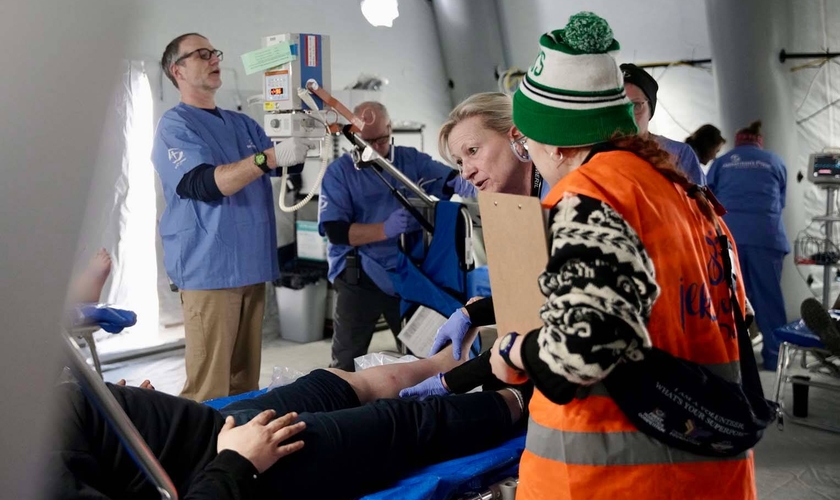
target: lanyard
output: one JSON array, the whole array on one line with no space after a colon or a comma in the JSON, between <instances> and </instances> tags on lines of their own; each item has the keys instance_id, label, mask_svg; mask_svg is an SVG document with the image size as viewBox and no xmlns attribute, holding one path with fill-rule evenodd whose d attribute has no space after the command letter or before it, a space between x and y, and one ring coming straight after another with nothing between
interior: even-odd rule
<instances>
[{"instance_id":1,"label":"lanyard","mask_svg":"<svg viewBox=\"0 0 840 500\"><path fill-rule=\"evenodd\" d=\"M542 190L543 179L536 167L537 166L533 166L532 176L531 191L530 196L539 198Z\"/></svg>"},{"instance_id":2,"label":"lanyard","mask_svg":"<svg viewBox=\"0 0 840 500\"><path fill-rule=\"evenodd\" d=\"M716 224L717 237L720 247L725 275L730 293L731 308L733 312L739 349L739 359L741 368L742 386L758 394L763 394L756 361L754 356L752 343L749 337L748 329L737 298L737 292L735 284L737 279L734 268L734 251L728 237L722 233L719 224Z\"/></svg>"}]
</instances>

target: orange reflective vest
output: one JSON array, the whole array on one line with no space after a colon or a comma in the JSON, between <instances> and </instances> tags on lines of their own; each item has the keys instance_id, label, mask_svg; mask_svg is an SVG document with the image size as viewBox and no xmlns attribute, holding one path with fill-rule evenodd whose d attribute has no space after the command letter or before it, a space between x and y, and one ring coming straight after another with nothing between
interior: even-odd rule
<instances>
[{"instance_id":1,"label":"orange reflective vest","mask_svg":"<svg viewBox=\"0 0 840 500\"><path fill-rule=\"evenodd\" d=\"M738 345L732 313L718 316L722 303L727 305L730 298L713 226L680 187L669 181L644 160L629 152L616 151L598 154L555 186L543 202L544 208L553 208L568 192L599 199L615 209L638 234L653 262L661 293L652 310L648 328L653 345L676 356L708 367L728 380L740 380ZM638 431L615 404L601 384L588 388L588 395L561 406L553 403L537 391L530 404L530 418L525 451L521 460L517 500L586 499L642 499L646 500L687 499L743 500L756 498L752 451L731 459L714 459L671 448ZM739 281L737 293L740 305L745 304L744 289Z\"/></svg>"}]
</instances>

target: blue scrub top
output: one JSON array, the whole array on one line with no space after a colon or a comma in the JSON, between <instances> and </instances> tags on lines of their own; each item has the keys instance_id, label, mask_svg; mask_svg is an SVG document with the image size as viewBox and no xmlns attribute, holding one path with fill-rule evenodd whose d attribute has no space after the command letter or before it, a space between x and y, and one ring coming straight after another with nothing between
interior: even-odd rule
<instances>
[{"instance_id":1,"label":"blue scrub top","mask_svg":"<svg viewBox=\"0 0 840 500\"><path fill-rule=\"evenodd\" d=\"M779 156L753 145L740 145L715 160L710 168L708 176L708 185L728 212L723 218L730 229L737 244L756 246L789 253L790 248L782 218L782 211L785 205L787 172L785 164Z\"/></svg>"},{"instance_id":2,"label":"blue scrub top","mask_svg":"<svg viewBox=\"0 0 840 500\"><path fill-rule=\"evenodd\" d=\"M688 176L691 181L699 185L705 185L707 181L695 152L689 145L682 142L672 140L663 136L653 136L660 146L673 156L677 167Z\"/></svg>"},{"instance_id":3,"label":"blue scrub top","mask_svg":"<svg viewBox=\"0 0 840 500\"><path fill-rule=\"evenodd\" d=\"M199 290L234 288L273 280L279 276L272 190L268 175L264 175L233 195L211 202L183 199L176 193L176 188L184 175L197 166L207 164L218 166L233 163L271 147L272 143L255 121L243 114L219 109L222 118L198 108L181 103L164 113L158 124L153 145L152 161L162 183L166 206L159 225L164 251L164 263L168 276L182 290Z\"/></svg>"},{"instance_id":4,"label":"blue scrub top","mask_svg":"<svg viewBox=\"0 0 840 500\"><path fill-rule=\"evenodd\" d=\"M329 165L322 183L319 200L319 232L324 235L323 223L334 221L368 224L384 222L391 214L402 206L375 173L369 169L356 169L350 156L345 154ZM451 195L443 193L446 181L454 170L411 147L395 146L392 163L412 181L421 186L428 194L447 200ZM360 246L359 251L362 268L385 294L395 295L393 285L387 271L396 268L399 237L394 237L384 241ZM346 256L354 247L328 243L329 278L332 282L346 267ZM454 192L465 197L475 197L475 188L460 177L455 177ZM382 172L383 176L408 199L414 195L388 173Z\"/></svg>"}]
</instances>

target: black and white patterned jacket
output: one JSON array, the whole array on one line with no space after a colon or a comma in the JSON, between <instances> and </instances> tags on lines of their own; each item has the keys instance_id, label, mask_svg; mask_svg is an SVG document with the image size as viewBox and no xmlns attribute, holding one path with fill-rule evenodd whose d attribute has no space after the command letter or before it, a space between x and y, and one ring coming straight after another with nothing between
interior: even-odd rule
<instances>
[{"instance_id":1,"label":"black and white patterned jacket","mask_svg":"<svg viewBox=\"0 0 840 500\"><path fill-rule=\"evenodd\" d=\"M638 348L651 346L647 325L653 305L659 294L653 263L635 230L611 207L597 199L567 192L551 213L550 222L551 241L549 263L538 280L546 300L541 312L544 327L528 336L523 353L524 362L534 380L543 392L565 392L571 395L574 384L591 385L605 378L624 355L632 359L642 355Z\"/></svg>"}]
</instances>

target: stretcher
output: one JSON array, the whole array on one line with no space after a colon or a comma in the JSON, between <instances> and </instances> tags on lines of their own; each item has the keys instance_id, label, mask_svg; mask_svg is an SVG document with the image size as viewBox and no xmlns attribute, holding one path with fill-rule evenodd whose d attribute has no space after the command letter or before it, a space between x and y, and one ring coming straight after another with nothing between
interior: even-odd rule
<instances>
[{"instance_id":1,"label":"stretcher","mask_svg":"<svg viewBox=\"0 0 840 500\"><path fill-rule=\"evenodd\" d=\"M467 500L513 500L519 460L525 445L524 433L490 450L418 469L395 483L391 488L362 497L368 500L439 500L455 498ZM100 311L92 316L90 312L72 320L65 326L62 338L68 365L91 402L106 418L149 481L155 486L162 499L176 500L178 496L175 486L131 421L119 405L96 371L89 366L76 339L83 333L107 327L113 334L134 323L134 318L120 310ZM267 391L263 390L212 400L204 403L214 408L219 409L235 401L255 397Z\"/></svg>"},{"instance_id":2,"label":"stretcher","mask_svg":"<svg viewBox=\"0 0 840 500\"><path fill-rule=\"evenodd\" d=\"M840 434L840 425L835 420L822 422L811 418L795 416L786 406L783 395L785 386L795 381L798 384L840 393L840 386L837 382L840 378L840 368L836 362L837 356L828 350L820 338L805 325L803 320L797 320L776 329L772 334L780 343L776 378L773 393L773 400L778 404L777 417L777 426L783 430L785 420L802 425ZM815 375L819 379L834 381L829 383L807 377L798 377L794 379L793 369L796 356L800 356L800 370ZM840 319L840 310L829 310L829 314L835 319Z\"/></svg>"},{"instance_id":3,"label":"stretcher","mask_svg":"<svg viewBox=\"0 0 840 500\"><path fill-rule=\"evenodd\" d=\"M417 469L407 476L399 480L390 488L364 496L362 500L434 500L457 499L471 500L512 499L515 492L519 461L525 446L525 432L490 450ZM218 410L236 401L253 398L267 391L263 390L208 401L204 403Z\"/></svg>"}]
</instances>

